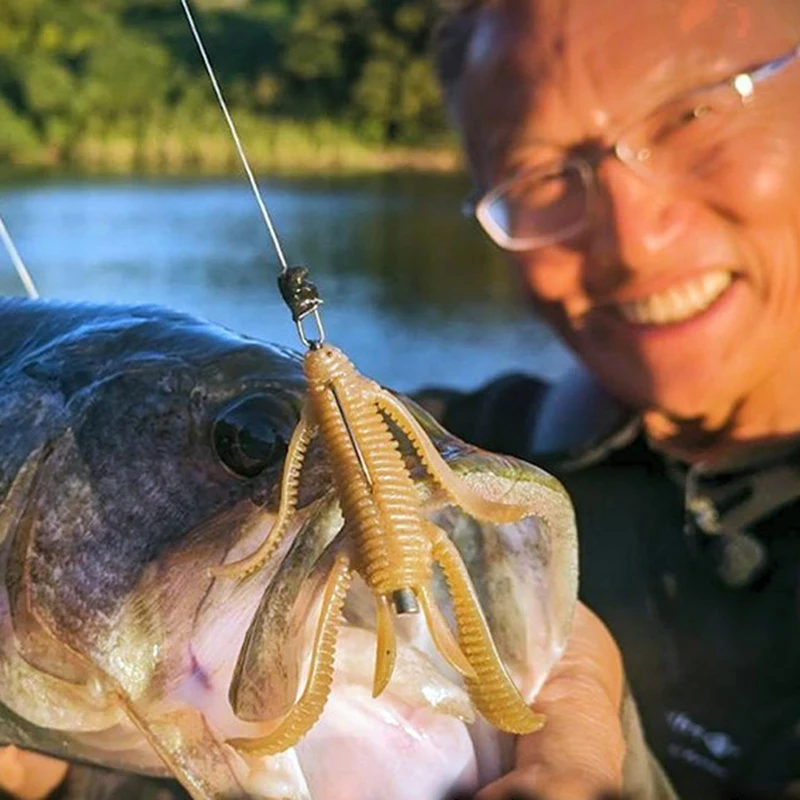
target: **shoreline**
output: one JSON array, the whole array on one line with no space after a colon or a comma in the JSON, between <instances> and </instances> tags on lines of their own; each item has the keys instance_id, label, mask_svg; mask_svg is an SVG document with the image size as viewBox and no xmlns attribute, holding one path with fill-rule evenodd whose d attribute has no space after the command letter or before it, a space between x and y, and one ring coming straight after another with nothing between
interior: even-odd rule
<instances>
[{"instance_id":1,"label":"shoreline","mask_svg":"<svg viewBox=\"0 0 800 800\"><path fill-rule=\"evenodd\" d=\"M207 177L233 177L241 174L242 166L232 140L226 132L203 133L198 131L145 136L107 135L82 137L63 150L44 144L33 150L0 161L0 174L25 174L45 176L59 173L89 177L109 176L174 177L190 176ZM363 140L348 131L329 124L305 126L284 122L273 125L267 130L250 130L242 133L247 158L254 172L275 175L308 175L317 172L332 174L365 173L384 173L402 171L437 173L455 173L463 168L460 152L454 142L413 145L380 145Z\"/></svg>"}]
</instances>

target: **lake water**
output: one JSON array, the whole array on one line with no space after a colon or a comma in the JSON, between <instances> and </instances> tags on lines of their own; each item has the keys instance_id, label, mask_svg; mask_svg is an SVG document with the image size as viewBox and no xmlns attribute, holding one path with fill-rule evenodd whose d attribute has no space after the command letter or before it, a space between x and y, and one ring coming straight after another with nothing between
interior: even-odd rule
<instances>
[{"instance_id":1,"label":"lake water","mask_svg":"<svg viewBox=\"0 0 800 800\"><path fill-rule=\"evenodd\" d=\"M484 238L473 222L462 218L458 210L468 185L458 177L413 175L303 180L265 180L260 183L290 264L307 264L325 302L322 312L328 339L344 349L362 372L401 391L432 384L469 388L510 369L557 377L570 363L563 350L523 304L512 274L501 255ZM297 347L296 331L276 287L277 260L245 179L224 181L136 181L58 180L0 184L0 211L44 298L80 301L166 304L263 339ZM0 248L0 294L23 294L8 257Z\"/></svg>"}]
</instances>

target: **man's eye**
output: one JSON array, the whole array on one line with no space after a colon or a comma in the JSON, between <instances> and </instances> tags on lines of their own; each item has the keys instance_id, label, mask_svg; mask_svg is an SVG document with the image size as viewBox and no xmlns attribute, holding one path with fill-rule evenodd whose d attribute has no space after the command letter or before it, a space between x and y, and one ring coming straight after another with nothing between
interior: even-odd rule
<instances>
[{"instance_id":1,"label":"man's eye","mask_svg":"<svg viewBox=\"0 0 800 800\"><path fill-rule=\"evenodd\" d=\"M568 180L563 171L554 170L550 172L540 172L517 181L510 185L504 194L505 201L512 206L522 208L537 208L551 205L560 201L569 190Z\"/></svg>"},{"instance_id":2,"label":"man's eye","mask_svg":"<svg viewBox=\"0 0 800 800\"><path fill-rule=\"evenodd\" d=\"M531 203L538 206L551 205L562 200L568 191L568 182L564 173L560 172L556 172L540 177L537 181L530 186L529 197Z\"/></svg>"}]
</instances>

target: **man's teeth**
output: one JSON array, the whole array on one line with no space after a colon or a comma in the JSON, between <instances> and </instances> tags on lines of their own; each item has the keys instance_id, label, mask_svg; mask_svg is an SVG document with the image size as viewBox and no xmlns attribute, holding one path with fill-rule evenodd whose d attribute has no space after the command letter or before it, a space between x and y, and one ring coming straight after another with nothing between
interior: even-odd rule
<instances>
[{"instance_id":1,"label":"man's teeth","mask_svg":"<svg viewBox=\"0 0 800 800\"><path fill-rule=\"evenodd\" d=\"M618 304L617 308L627 321L637 324L664 324L678 322L689 318L708 308L728 287L732 280L732 274L723 270L707 274L662 292L652 294L639 300Z\"/></svg>"}]
</instances>

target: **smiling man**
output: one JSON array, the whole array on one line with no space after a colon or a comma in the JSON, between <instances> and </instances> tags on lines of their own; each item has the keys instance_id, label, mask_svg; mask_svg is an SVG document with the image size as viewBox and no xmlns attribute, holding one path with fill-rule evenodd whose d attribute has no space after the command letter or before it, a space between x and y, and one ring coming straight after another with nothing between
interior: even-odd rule
<instances>
[{"instance_id":1,"label":"smiling man","mask_svg":"<svg viewBox=\"0 0 800 800\"><path fill-rule=\"evenodd\" d=\"M774 797L800 791L800 412L796 386L800 367L800 1L788 0L474 0L456 7L442 23L436 43L439 72L476 187L470 206L485 231L515 264L534 306L582 361L582 369L557 386L511 375L471 395L432 394L448 427L468 439L546 464L571 490L579 518L583 598L604 618L620 646L650 744L683 798Z\"/></svg>"}]
</instances>

